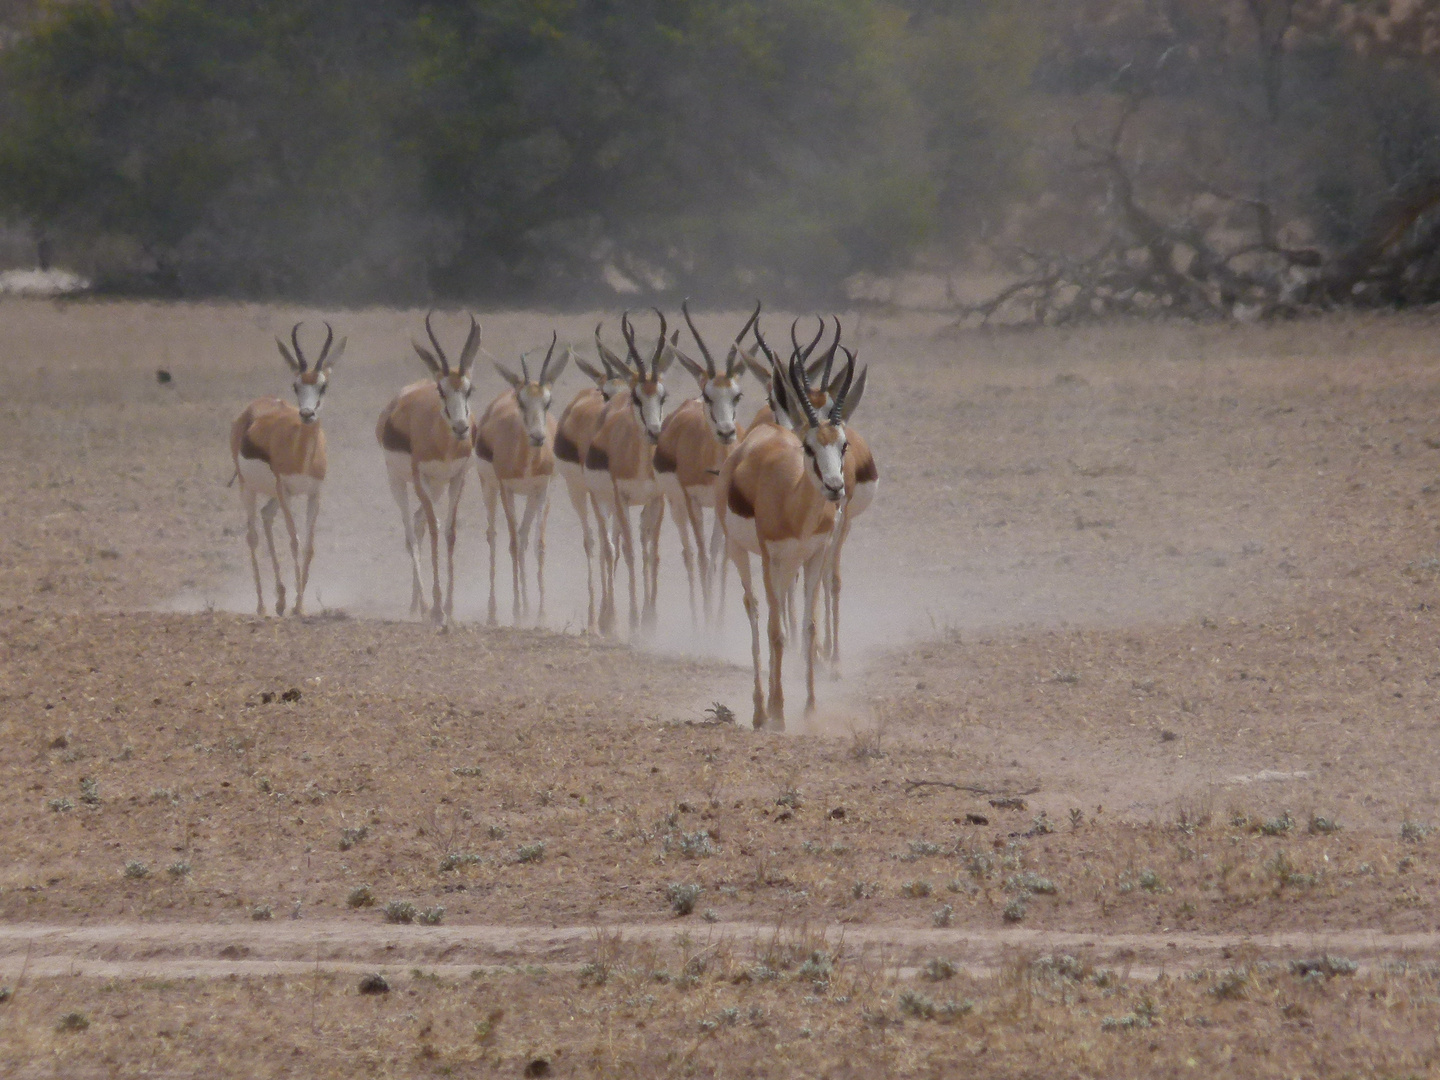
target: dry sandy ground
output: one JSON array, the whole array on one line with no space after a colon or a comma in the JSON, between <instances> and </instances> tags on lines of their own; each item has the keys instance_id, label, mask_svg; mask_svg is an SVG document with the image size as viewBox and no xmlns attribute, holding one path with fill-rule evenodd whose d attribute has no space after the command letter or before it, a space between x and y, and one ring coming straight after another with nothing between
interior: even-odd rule
<instances>
[{"instance_id":1,"label":"dry sandy ground","mask_svg":"<svg viewBox=\"0 0 1440 1080\"><path fill-rule=\"evenodd\" d=\"M473 486L462 525L460 628L445 636L403 619L409 573L372 430L378 407L420 368L408 351L417 312L330 312L351 343L324 409L332 459L309 620L257 620L224 437L247 399L288 385L270 338L302 313L246 306L0 304L7 346L0 372L0 830L7 856L0 873L0 1060L7 1074L328 1074L518 1073L542 1057L553 1075L1132 1075L1427 1075L1435 1070L1437 916L1436 644L1440 435L1431 320L1349 318L1265 328L1126 327L1063 333L946 336L937 320L851 319L874 378L857 418L882 466L881 496L846 550L846 679L823 686L820 715L780 737L707 722L712 701L748 714L748 642L733 585L723 634L691 631L672 524L665 523L661 633L638 648L585 638L578 530L558 490L549 534L550 610L545 628L483 630L485 543ZM557 329L583 344L600 316L487 315L487 348L506 359ZM437 927L386 924L392 901L445 914ZM1362 963L1307 975L1288 966L1329 952ZM356 996L360 969L390 973L390 995ZM925 977L940 959L959 969L952 980ZM1078 966L1033 963L1058 948Z\"/></svg>"}]
</instances>

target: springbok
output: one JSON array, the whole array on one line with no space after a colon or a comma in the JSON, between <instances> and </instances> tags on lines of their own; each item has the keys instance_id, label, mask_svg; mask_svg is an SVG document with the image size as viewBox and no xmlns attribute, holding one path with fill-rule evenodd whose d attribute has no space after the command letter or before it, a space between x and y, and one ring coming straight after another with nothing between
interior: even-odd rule
<instances>
[{"instance_id":1,"label":"springbok","mask_svg":"<svg viewBox=\"0 0 1440 1080\"><path fill-rule=\"evenodd\" d=\"M230 443L240 495L246 515L248 543L257 596L257 616L266 614L258 559L257 502L262 495L267 501L259 508L276 582L276 615L285 613L285 591L273 537L273 522L277 508L283 513L296 570L295 615L303 615L305 591L314 550L314 538L321 488L327 472L326 440L317 418L333 367L345 350L346 338L331 353L334 333L327 321L327 337L315 365L309 366L298 341L300 322L291 329L293 352L277 337L276 342L282 356L295 374L294 388L297 406L273 397L260 398L248 405L232 425ZM306 531L303 558L289 501L292 496L306 497Z\"/></svg>"},{"instance_id":2,"label":"springbok","mask_svg":"<svg viewBox=\"0 0 1440 1080\"><path fill-rule=\"evenodd\" d=\"M544 579L545 531L549 508L549 486L555 467L553 447L556 422L549 412L553 386L570 360L569 348L551 371L550 367L558 338L555 334L537 377L531 380L525 354L520 357L521 375L492 360L492 364L512 388L492 401L476 425L474 443L487 517L487 539L490 553L488 622L496 624L495 559L495 511L497 498L503 507L509 532L513 594L512 618L517 622L529 615L529 597L525 571L525 554L538 510L536 549L538 605L537 620L543 623L545 599ZM517 531L515 497L525 498L524 513Z\"/></svg>"},{"instance_id":3,"label":"springbok","mask_svg":"<svg viewBox=\"0 0 1440 1080\"><path fill-rule=\"evenodd\" d=\"M847 426L848 451L845 458L847 495L831 549L829 570L824 576L822 589L825 612L825 631L820 653L829 662L832 673L838 675L840 664L839 646L841 577L840 564L842 550L855 518L865 512L873 502L878 483L878 468L868 444L858 432ZM832 367L837 349L842 350L853 364L855 358L849 349L840 345L841 326L837 317L835 324L835 338L829 349L806 370L807 382L818 377L820 389L810 390L809 399L819 413L829 409L846 374L842 371L831 380ZM776 410L772 393L770 402L755 419L754 423L775 423L788 428L792 422L783 408ZM863 393L869 367L862 370L852 394L857 397ZM792 324L792 345L806 359L819 341L819 335L807 350L801 350L794 337L795 329ZM774 364L777 360L757 331L757 343ZM793 629L792 598L787 601L787 618ZM748 365L759 376L762 370L757 362L751 360Z\"/></svg>"},{"instance_id":4,"label":"springbok","mask_svg":"<svg viewBox=\"0 0 1440 1080\"><path fill-rule=\"evenodd\" d=\"M553 439L555 466L565 484L568 495L580 521L587 567L587 583L589 594L587 613L587 632L594 633L598 630L594 582L594 539L590 523L590 494L585 482L583 463L594 435L598 432L606 403L629 389L628 369L620 359L603 344L600 335L602 324L597 324L595 334L600 370L577 356L577 367L596 384L584 389L572 400L561 415ZM597 509L596 516L600 534L601 558L613 567L613 546Z\"/></svg>"},{"instance_id":5,"label":"springbok","mask_svg":"<svg viewBox=\"0 0 1440 1080\"><path fill-rule=\"evenodd\" d=\"M666 390L661 380L675 353L666 340L667 323L659 310L660 336L649 364L639 353L627 314L621 318L633 370L628 371L629 393L615 396L605 407L599 427L587 450L584 466L585 484L590 491L602 529L607 528L609 516L614 513L629 577L630 601L630 625L632 633L642 626L641 609L637 607L633 538L628 509L640 505L643 588L643 627L648 631L655 625L659 556L659 535L665 504L655 482L654 448L661 431ZM602 597L599 623L602 633L613 633L615 617L615 563L602 558Z\"/></svg>"},{"instance_id":6,"label":"springbok","mask_svg":"<svg viewBox=\"0 0 1440 1080\"><path fill-rule=\"evenodd\" d=\"M424 320L433 352L416 342L411 343L435 378L409 384L380 412L375 434L385 453L391 492L401 512L412 569L411 615L425 616L419 549L428 528L431 539L433 580L431 616L438 625L447 626L453 614L454 560L459 501L463 491L466 467L473 449L475 422L468 402L473 388L469 373L480 346L481 330L474 316L457 365L452 369L431 325L430 313ZM448 493L446 528L448 585L443 606L440 586L439 535L435 501ZM409 492L413 488L420 506L411 518Z\"/></svg>"},{"instance_id":7,"label":"springbok","mask_svg":"<svg viewBox=\"0 0 1440 1080\"><path fill-rule=\"evenodd\" d=\"M815 611L816 592L825 569L837 511L847 495L844 462L847 446L845 423L861 399L854 393L854 360L850 358L834 401L822 417L810 400L803 362L798 352L791 358L788 379L775 370L772 377L777 398L794 425L794 431L775 425L757 425L722 463L716 493L729 557L736 565L744 591L744 606L751 625L754 678L754 726L759 729L769 722L784 730L782 666L784 648L783 605L798 571L803 571L802 625L806 654L806 715L814 711ZM767 602L770 655L769 699L767 704L761 676L758 604L753 591L750 554L759 554Z\"/></svg>"},{"instance_id":8,"label":"springbok","mask_svg":"<svg viewBox=\"0 0 1440 1080\"><path fill-rule=\"evenodd\" d=\"M704 368L677 349L676 358L698 383L701 397L687 400L665 419L654 454L655 481L668 504L680 536L689 589L692 622L698 622L696 599L696 566L691 544L691 532L698 552L700 587L706 623L711 620L713 569L723 567L722 553L723 535L716 515L708 548L704 534L703 509L715 507L715 484L720 464L743 432L735 416L742 393L741 382L745 369L741 343L758 318L761 308L759 303L730 346L722 373L691 318L687 301L681 304L684 316L705 362Z\"/></svg>"}]
</instances>

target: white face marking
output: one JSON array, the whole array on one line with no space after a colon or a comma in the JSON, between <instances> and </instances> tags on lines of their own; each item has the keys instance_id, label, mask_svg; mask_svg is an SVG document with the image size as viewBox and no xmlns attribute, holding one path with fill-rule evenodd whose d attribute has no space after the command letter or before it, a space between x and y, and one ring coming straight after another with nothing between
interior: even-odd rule
<instances>
[{"instance_id":1,"label":"white face marking","mask_svg":"<svg viewBox=\"0 0 1440 1080\"><path fill-rule=\"evenodd\" d=\"M457 381L448 376L441 376L437 381L437 388L441 394L443 414L453 433L458 439L469 436L471 415L469 400L472 390L471 380L466 376L461 376Z\"/></svg>"},{"instance_id":2,"label":"white face marking","mask_svg":"<svg viewBox=\"0 0 1440 1080\"><path fill-rule=\"evenodd\" d=\"M737 379L724 378L705 383L702 388L702 399L707 421L717 440L727 445L735 441L737 431L736 412L742 393Z\"/></svg>"},{"instance_id":3,"label":"white face marking","mask_svg":"<svg viewBox=\"0 0 1440 1080\"><path fill-rule=\"evenodd\" d=\"M548 385L529 383L517 387L515 391L521 414L522 422L531 444L537 447L543 445L547 432L546 418L551 399L551 392Z\"/></svg>"},{"instance_id":4,"label":"white face marking","mask_svg":"<svg viewBox=\"0 0 1440 1080\"><path fill-rule=\"evenodd\" d=\"M834 503L844 499L845 489L843 462L847 441L842 425L823 423L820 429L807 429L802 438L809 473L818 485L826 498ZM833 431L837 437L827 442L821 440L822 432Z\"/></svg>"},{"instance_id":5,"label":"white face marking","mask_svg":"<svg viewBox=\"0 0 1440 1080\"><path fill-rule=\"evenodd\" d=\"M663 409L667 394L662 382L638 382L631 385L631 404L637 421L652 444L658 441L663 420Z\"/></svg>"},{"instance_id":6,"label":"white face marking","mask_svg":"<svg viewBox=\"0 0 1440 1080\"><path fill-rule=\"evenodd\" d=\"M294 386L298 407L302 422L308 424L316 421L328 380L324 371L318 373L315 382L311 383L301 378L296 378Z\"/></svg>"}]
</instances>

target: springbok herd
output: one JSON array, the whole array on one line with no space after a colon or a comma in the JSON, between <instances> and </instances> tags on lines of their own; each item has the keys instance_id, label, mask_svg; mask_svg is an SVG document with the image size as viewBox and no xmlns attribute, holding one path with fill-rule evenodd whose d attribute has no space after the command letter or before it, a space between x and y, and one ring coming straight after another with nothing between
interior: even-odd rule
<instances>
[{"instance_id":1,"label":"springbok herd","mask_svg":"<svg viewBox=\"0 0 1440 1080\"><path fill-rule=\"evenodd\" d=\"M488 523L490 624L496 622L496 502L504 508L512 566L514 619L531 615L526 553L535 534L537 617L543 617L545 536L551 476L558 470L582 526L589 587L588 630L615 634L617 565L622 553L628 575L630 632L647 633L655 628L661 527L667 503L680 534L693 620L711 623L723 608L726 566L735 563L751 628L755 726L785 725L781 672L786 630L796 626L794 585L803 570L799 620L806 651L807 712L814 710L816 654L838 668L842 547L854 518L872 502L879 475L870 449L848 423L863 394L867 373L842 343L839 318L825 349L826 321L806 347L791 326L791 356L783 363L761 333L759 303L718 365L683 304L681 308L704 364L683 353L662 312L654 348L640 349L628 312L620 318L626 356L610 350L595 327L596 362L586 362L568 345L557 359L555 334L534 376L524 354L518 372L491 360L509 386L476 419L470 405L473 363L481 350L481 328L475 317L454 364L425 317L429 346L413 344L432 376L405 387L383 408L376 427L393 496L401 512L412 573L411 612L448 627L452 617L457 514L470 458L476 460ZM231 426L231 451L244 510L259 615L265 615L256 515L263 524L275 580L275 612L283 616L287 599L272 532L277 509L287 525L296 578L293 614L303 614L322 484L327 472L325 437L317 417L334 368L347 346L326 322L326 340L312 363L302 351L299 323L278 349L295 374L296 405L269 396L252 402ZM556 421L550 410L553 387L572 358L593 384L577 394ZM666 374L675 360L695 379L701 393L666 415ZM768 610L769 699L762 680L759 616L750 556L758 554ZM747 428L738 424L737 411L747 370L767 388L767 401ZM639 508L641 587L637 596L631 508ZM421 548L428 534L432 567L430 604L424 598ZM441 506L445 507L446 585L442 596L440 559ZM291 505L306 500L303 551ZM824 595L824 642L817 642L815 608ZM714 515L707 543L703 517L706 508Z\"/></svg>"}]
</instances>

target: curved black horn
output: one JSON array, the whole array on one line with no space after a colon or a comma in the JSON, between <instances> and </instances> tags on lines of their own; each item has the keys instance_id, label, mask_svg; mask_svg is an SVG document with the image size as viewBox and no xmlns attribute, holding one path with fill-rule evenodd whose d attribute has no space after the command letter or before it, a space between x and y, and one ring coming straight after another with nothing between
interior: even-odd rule
<instances>
[{"instance_id":1,"label":"curved black horn","mask_svg":"<svg viewBox=\"0 0 1440 1080\"><path fill-rule=\"evenodd\" d=\"M332 327L327 320L324 324L327 330L327 336L318 360L316 362L316 367L318 368L323 366L330 352L334 336Z\"/></svg>"},{"instance_id":2,"label":"curved black horn","mask_svg":"<svg viewBox=\"0 0 1440 1080\"><path fill-rule=\"evenodd\" d=\"M819 328L816 335L810 344L804 351L802 355L802 359L807 361L814 350L824 336L826 329L826 322L823 317L819 317Z\"/></svg>"},{"instance_id":3,"label":"curved black horn","mask_svg":"<svg viewBox=\"0 0 1440 1080\"><path fill-rule=\"evenodd\" d=\"M761 308L761 303L757 299L757 304L755 309L736 337L726 359L726 375L729 376L733 374L737 357L742 348L742 341L747 332L757 323Z\"/></svg>"},{"instance_id":4,"label":"curved black horn","mask_svg":"<svg viewBox=\"0 0 1440 1080\"><path fill-rule=\"evenodd\" d=\"M823 387L828 387L837 349L840 345L841 335L841 325L838 316L833 316L835 323L835 337L824 357L824 363L820 383Z\"/></svg>"},{"instance_id":5,"label":"curved black horn","mask_svg":"<svg viewBox=\"0 0 1440 1080\"><path fill-rule=\"evenodd\" d=\"M658 308L652 308L660 320L660 332L657 346L651 362L651 379L658 381L660 376L658 365L664 352L668 330L668 325L664 315Z\"/></svg>"},{"instance_id":6,"label":"curved black horn","mask_svg":"<svg viewBox=\"0 0 1440 1080\"><path fill-rule=\"evenodd\" d=\"M837 393L829 411L829 416L832 423L838 423L842 420L844 404L853 383L856 355L847 348L842 347L847 359L847 364L843 381Z\"/></svg>"},{"instance_id":7,"label":"curved black horn","mask_svg":"<svg viewBox=\"0 0 1440 1080\"><path fill-rule=\"evenodd\" d=\"M450 369L448 360L433 330L431 323L433 308L426 316L425 322L426 330L442 369L442 374L449 375Z\"/></svg>"},{"instance_id":8,"label":"curved black horn","mask_svg":"<svg viewBox=\"0 0 1440 1080\"><path fill-rule=\"evenodd\" d=\"M688 311L688 297L682 301L682 310L685 319L697 344L705 359L707 375L713 380L716 376L716 367L712 356L694 323Z\"/></svg>"},{"instance_id":9,"label":"curved black horn","mask_svg":"<svg viewBox=\"0 0 1440 1080\"><path fill-rule=\"evenodd\" d=\"M641 376L643 379L643 360L640 355L634 339L634 330L628 319L628 310L622 313L621 322L622 335L626 341L630 355L639 367Z\"/></svg>"},{"instance_id":10,"label":"curved black horn","mask_svg":"<svg viewBox=\"0 0 1440 1080\"><path fill-rule=\"evenodd\" d=\"M805 374L803 361L800 355L792 356L789 372L791 383L798 397L806 417L812 428L819 428L821 424L814 405L810 399L808 382Z\"/></svg>"},{"instance_id":11,"label":"curved black horn","mask_svg":"<svg viewBox=\"0 0 1440 1080\"><path fill-rule=\"evenodd\" d=\"M302 374L307 371L307 363L298 340L298 331L303 323L298 321L292 328L291 338L296 359Z\"/></svg>"},{"instance_id":12,"label":"curved black horn","mask_svg":"<svg viewBox=\"0 0 1440 1080\"><path fill-rule=\"evenodd\" d=\"M540 371L539 382L543 384L545 382L546 372L551 361L558 339L558 331L552 330L552 343L548 350Z\"/></svg>"},{"instance_id":13,"label":"curved black horn","mask_svg":"<svg viewBox=\"0 0 1440 1080\"><path fill-rule=\"evenodd\" d=\"M757 319L753 326L753 331L757 344L770 362L774 365L778 365L778 357L770 347L764 338Z\"/></svg>"}]
</instances>

